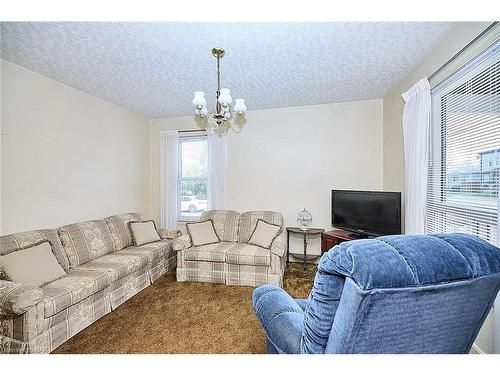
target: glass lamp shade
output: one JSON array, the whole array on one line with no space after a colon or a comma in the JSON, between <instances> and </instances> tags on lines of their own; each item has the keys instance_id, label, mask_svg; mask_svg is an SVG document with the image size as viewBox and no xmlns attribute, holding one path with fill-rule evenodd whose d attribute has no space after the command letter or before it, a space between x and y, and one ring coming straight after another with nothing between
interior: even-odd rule
<instances>
[{"instance_id":1,"label":"glass lamp shade","mask_svg":"<svg viewBox=\"0 0 500 375\"><path fill-rule=\"evenodd\" d=\"M229 111L228 111L224 114L224 118L227 120L229 120L232 116L231 112Z\"/></svg>"},{"instance_id":2,"label":"glass lamp shade","mask_svg":"<svg viewBox=\"0 0 500 375\"><path fill-rule=\"evenodd\" d=\"M200 111L200 115L204 117L206 117L208 113L208 110L204 105Z\"/></svg>"},{"instance_id":3,"label":"glass lamp shade","mask_svg":"<svg viewBox=\"0 0 500 375\"><path fill-rule=\"evenodd\" d=\"M304 210L298 213L297 218L298 221L301 225L300 229L305 230L307 230L307 226L312 220L312 216L304 207Z\"/></svg>"},{"instance_id":4,"label":"glass lamp shade","mask_svg":"<svg viewBox=\"0 0 500 375\"><path fill-rule=\"evenodd\" d=\"M218 100L218 102L222 105L230 105L232 102L232 98L230 94L230 90L226 88L224 88L220 90L220 94Z\"/></svg>"},{"instance_id":5,"label":"glass lamp shade","mask_svg":"<svg viewBox=\"0 0 500 375\"><path fill-rule=\"evenodd\" d=\"M206 103L205 95L203 91L195 91L194 93L194 97L192 101L192 102L195 107L202 106L202 107L206 106L207 102Z\"/></svg>"},{"instance_id":6,"label":"glass lamp shade","mask_svg":"<svg viewBox=\"0 0 500 375\"><path fill-rule=\"evenodd\" d=\"M246 112L247 108L245 104L245 100L241 98L237 98L239 99L235 99L234 112L243 114Z\"/></svg>"}]
</instances>

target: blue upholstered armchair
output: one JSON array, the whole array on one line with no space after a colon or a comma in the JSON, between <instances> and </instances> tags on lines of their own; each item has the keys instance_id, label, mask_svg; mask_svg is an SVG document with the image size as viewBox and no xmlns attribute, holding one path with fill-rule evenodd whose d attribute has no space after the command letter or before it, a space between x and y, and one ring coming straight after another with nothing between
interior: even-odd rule
<instances>
[{"instance_id":1,"label":"blue upholstered armchair","mask_svg":"<svg viewBox=\"0 0 500 375\"><path fill-rule=\"evenodd\" d=\"M255 289L253 296L254 309L266 333L268 353L468 353L494 301L500 286L500 249L476 237L463 234L441 234L437 235L398 235L342 243L324 254L320 262L311 293L307 300L295 300L279 287L267 285Z\"/></svg>"}]
</instances>

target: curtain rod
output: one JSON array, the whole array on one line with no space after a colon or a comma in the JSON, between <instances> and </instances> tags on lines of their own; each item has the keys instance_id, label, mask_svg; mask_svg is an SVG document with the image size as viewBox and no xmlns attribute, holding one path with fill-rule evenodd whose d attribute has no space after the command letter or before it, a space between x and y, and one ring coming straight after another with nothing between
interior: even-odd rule
<instances>
[{"instance_id":1,"label":"curtain rod","mask_svg":"<svg viewBox=\"0 0 500 375\"><path fill-rule=\"evenodd\" d=\"M472 40L464 47L453 56L434 72L428 78L429 81L444 69L451 63L456 59L463 53L473 44L485 34L499 22L497 21L496 21L491 24L484 30Z\"/></svg>"}]
</instances>

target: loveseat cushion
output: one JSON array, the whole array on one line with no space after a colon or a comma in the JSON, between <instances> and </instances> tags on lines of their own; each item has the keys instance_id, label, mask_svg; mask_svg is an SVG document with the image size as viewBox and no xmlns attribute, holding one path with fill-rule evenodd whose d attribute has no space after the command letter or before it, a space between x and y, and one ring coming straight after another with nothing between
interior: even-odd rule
<instances>
[{"instance_id":1,"label":"loveseat cushion","mask_svg":"<svg viewBox=\"0 0 500 375\"><path fill-rule=\"evenodd\" d=\"M153 262L162 256L169 257L172 252L173 254L172 244L172 240L164 240L152 243L143 245L138 247L128 247L119 251L119 254L140 255L147 255L149 258L149 262Z\"/></svg>"},{"instance_id":2,"label":"loveseat cushion","mask_svg":"<svg viewBox=\"0 0 500 375\"><path fill-rule=\"evenodd\" d=\"M239 229L240 215L238 212L226 210L209 210L202 213L200 221L212 220L216 234L221 241L234 242L238 242L238 233Z\"/></svg>"},{"instance_id":3,"label":"loveseat cushion","mask_svg":"<svg viewBox=\"0 0 500 375\"><path fill-rule=\"evenodd\" d=\"M95 220L66 225L58 229L58 234L65 252L69 260L70 267L75 268L87 262L112 252L115 250L112 237L105 220Z\"/></svg>"},{"instance_id":4,"label":"loveseat cushion","mask_svg":"<svg viewBox=\"0 0 500 375\"><path fill-rule=\"evenodd\" d=\"M65 271L68 271L70 266L69 261L64 251L56 230L52 229L47 229L43 230L39 230L23 232L1 236L0 237L0 255L7 254L22 248L26 248L32 246L45 240L49 241L51 245L52 251L58 262Z\"/></svg>"},{"instance_id":5,"label":"loveseat cushion","mask_svg":"<svg viewBox=\"0 0 500 375\"><path fill-rule=\"evenodd\" d=\"M257 225L257 222L259 219L271 224L279 226L283 229L283 219L282 214L278 212L266 211L250 211L242 213L240 217L239 234L239 242L248 242ZM282 232L280 231L278 234Z\"/></svg>"},{"instance_id":6,"label":"loveseat cushion","mask_svg":"<svg viewBox=\"0 0 500 375\"><path fill-rule=\"evenodd\" d=\"M115 250L119 250L133 245L133 240L131 232L128 223L132 221L142 221L143 219L142 214L138 212L132 213L127 213L111 216L104 219L110 231L113 241Z\"/></svg>"},{"instance_id":7,"label":"loveseat cushion","mask_svg":"<svg viewBox=\"0 0 500 375\"><path fill-rule=\"evenodd\" d=\"M233 247L229 248L226 253L226 262L230 264L250 265L259 266L271 266L271 253L269 249L267 249L253 245L245 243L236 243Z\"/></svg>"},{"instance_id":8,"label":"loveseat cushion","mask_svg":"<svg viewBox=\"0 0 500 375\"><path fill-rule=\"evenodd\" d=\"M71 270L68 275L63 277L48 284L42 288L44 296L43 298L45 319L77 303L110 285L109 280L105 272L92 270Z\"/></svg>"},{"instance_id":9,"label":"loveseat cushion","mask_svg":"<svg viewBox=\"0 0 500 375\"><path fill-rule=\"evenodd\" d=\"M149 253L142 253L128 254L122 250L98 258L84 264L76 268L79 270L97 270L105 273L110 282L114 282L136 271L145 267L149 264Z\"/></svg>"},{"instance_id":10,"label":"loveseat cushion","mask_svg":"<svg viewBox=\"0 0 500 375\"><path fill-rule=\"evenodd\" d=\"M184 259L188 261L196 261L219 262L225 262L225 255L226 251L237 244L234 242L221 242L219 243L200 246L194 246L186 250L184 254Z\"/></svg>"}]
</instances>

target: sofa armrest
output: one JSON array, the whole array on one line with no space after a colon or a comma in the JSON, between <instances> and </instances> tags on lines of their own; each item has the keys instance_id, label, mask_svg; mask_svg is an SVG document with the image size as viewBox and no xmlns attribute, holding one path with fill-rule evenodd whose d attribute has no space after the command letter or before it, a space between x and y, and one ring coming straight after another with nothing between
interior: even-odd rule
<instances>
[{"instance_id":1,"label":"sofa armrest","mask_svg":"<svg viewBox=\"0 0 500 375\"><path fill-rule=\"evenodd\" d=\"M174 251L179 251L184 250L192 246L191 240L189 235L188 234L184 234L174 240L173 243L173 247Z\"/></svg>"},{"instance_id":2,"label":"sofa armrest","mask_svg":"<svg viewBox=\"0 0 500 375\"><path fill-rule=\"evenodd\" d=\"M182 234L183 233L179 230L175 229L159 229L158 232L162 240L163 239L169 239L173 240L181 236Z\"/></svg>"},{"instance_id":3,"label":"sofa armrest","mask_svg":"<svg viewBox=\"0 0 500 375\"><path fill-rule=\"evenodd\" d=\"M0 280L0 315L21 315L27 312L31 308L37 305L43 298L43 292L40 288L27 286L17 283L4 280Z\"/></svg>"},{"instance_id":4,"label":"sofa armrest","mask_svg":"<svg viewBox=\"0 0 500 375\"><path fill-rule=\"evenodd\" d=\"M287 294L283 289L273 285L263 285L254 290L252 298L255 312L265 332L268 341L273 345L276 352L290 354L300 354L300 349L304 319L304 312L294 299Z\"/></svg>"},{"instance_id":5,"label":"sofa armrest","mask_svg":"<svg viewBox=\"0 0 500 375\"><path fill-rule=\"evenodd\" d=\"M283 230L283 232L273 240L271 247L271 252L279 257L283 257L285 255L287 246L287 239L286 235Z\"/></svg>"}]
</instances>

